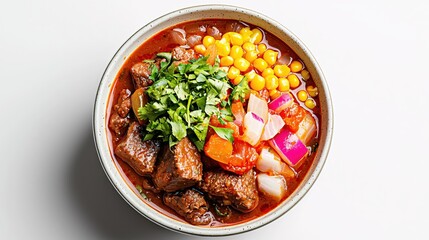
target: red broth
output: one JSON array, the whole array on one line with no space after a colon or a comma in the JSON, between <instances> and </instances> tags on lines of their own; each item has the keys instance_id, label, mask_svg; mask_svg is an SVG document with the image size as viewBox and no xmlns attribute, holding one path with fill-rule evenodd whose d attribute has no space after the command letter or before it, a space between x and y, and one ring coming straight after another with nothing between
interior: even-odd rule
<instances>
[{"instance_id":1,"label":"red broth","mask_svg":"<svg viewBox=\"0 0 429 240\"><path fill-rule=\"evenodd\" d=\"M168 52L179 45L171 42L168 32L175 28L179 28L191 31L195 30L199 26L215 26L223 33L230 31L232 27L238 22L235 20L204 20L182 23L158 33L149 39L140 46L128 57L116 76L109 99L109 103L107 107L107 122L109 119L113 107L117 101L120 91L126 88L135 91L130 72L130 68L136 63L146 59L152 59L158 52ZM286 199L294 192L306 175L314 159L315 153L312 153L305 161L299 169L295 169L298 174L297 177L287 182L287 195L279 202L274 202L259 192L259 203L255 210L248 213L244 213L231 209L231 214L226 218L213 214L215 220L211 222L210 227L220 227L242 223L256 218L265 214L277 206ZM113 151L121 139L115 136L114 132L107 130L110 143L110 151L118 170L131 189L146 203L160 213L180 221L186 221L173 210L164 204L162 200L162 193L157 194L144 189L142 195L138 192L135 186L142 185L143 177L137 174L130 166L115 155ZM279 53L279 58L286 55L296 61L300 58L283 42L275 36L264 30L259 28L263 32L264 36L262 42L266 44L268 49L276 49ZM317 106L313 109L306 108L303 102L297 101L304 108L311 113L315 120L318 128L320 124L320 106L318 98L314 97ZM307 85L316 86L311 77L305 82L299 73L296 73L301 82L300 86L290 91L296 99L296 95L299 90L305 90ZM312 145L318 142L319 132L319 128L315 137L308 145ZM257 27L243 22L238 23L247 26L252 29ZM213 205L209 209L214 213Z\"/></svg>"}]
</instances>

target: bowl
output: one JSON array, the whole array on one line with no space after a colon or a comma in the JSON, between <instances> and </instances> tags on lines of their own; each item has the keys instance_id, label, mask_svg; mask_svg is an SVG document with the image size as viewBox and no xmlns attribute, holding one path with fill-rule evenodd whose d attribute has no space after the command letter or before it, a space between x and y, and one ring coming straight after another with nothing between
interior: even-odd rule
<instances>
[{"instance_id":1,"label":"bowl","mask_svg":"<svg viewBox=\"0 0 429 240\"><path fill-rule=\"evenodd\" d=\"M165 15L147 24L130 37L118 50L108 65L100 82L96 97L93 115L93 131L95 143L101 164L109 180L126 202L138 212L151 221L168 229L183 233L208 236L221 236L241 233L261 227L280 217L292 208L308 192L320 173L327 158L333 133L333 113L331 99L327 83L316 60L305 45L289 30L274 20L255 11L234 6L220 5L201 5L178 10ZM196 226L173 219L160 213L145 203L130 187L127 182L121 175L120 171L114 162L108 140L107 108L110 94L116 75L128 56L148 38L164 29L182 22L209 18L241 20L262 28L271 33L286 43L300 58L305 64L319 90L319 99L321 108L320 131L320 142L314 161L307 174L296 190L284 201L268 213L250 221L221 228L215 228Z\"/></svg>"}]
</instances>

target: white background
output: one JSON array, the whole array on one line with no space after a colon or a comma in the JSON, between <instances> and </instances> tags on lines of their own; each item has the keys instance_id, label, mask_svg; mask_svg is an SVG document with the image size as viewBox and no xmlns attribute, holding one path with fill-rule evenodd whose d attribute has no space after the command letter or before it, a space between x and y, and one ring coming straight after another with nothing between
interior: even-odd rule
<instances>
[{"instance_id":1,"label":"white background","mask_svg":"<svg viewBox=\"0 0 429 240\"><path fill-rule=\"evenodd\" d=\"M335 121L333 142L327 163L315 185L300 203L284 216L263 228L245 234L221 239L368 239L429 239L429 173L429 112L429 1L366 1L248 1L218 1L256 10L280 22L296 34L309 47L323 69L333 97ZM80 1L1 1L0 6L0 144L0 239L198 239L166 230L148 221L128 206L110 184L101 167L94 147L91 128L91 116L96 90L104 70L111 58L124 41L141 27L159 16L180 8L203 3L200 1Z\"/></svg>"}]
</instances>

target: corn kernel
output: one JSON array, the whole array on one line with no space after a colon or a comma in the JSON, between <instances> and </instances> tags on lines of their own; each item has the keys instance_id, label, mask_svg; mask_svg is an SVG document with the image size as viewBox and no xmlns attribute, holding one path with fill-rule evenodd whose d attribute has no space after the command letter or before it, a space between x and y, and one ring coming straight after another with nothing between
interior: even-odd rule
<instances>
[{"instance_id":1,"label":"corn kernel","mask_svg":"<svg viewBox=\"0 0 429 240\"><path fill-rule=\"evenodd\" d=\"M231 43L230 32L226 32L228 33L223 34L221 39L220 41L230 44Z\"/></svg>"},{"instance_id":2,"label":"corn kernel","mask_svg":"<svg viewBox=\"0 0 429 240\"><path fill-rule=\"evenodd\" d=\"M258 58L254 60L253 65L255 68L261 72L262 72L268 67L268 63L263 59L262 58Z\"/></svg>"},{"instance_id":3,"label":"corn kernel","mask_svg":"<svg viewBox=\"0 0 429 240\"><path fill-rule=\"evenodd\" d=\"M252 34L250 36L249 42L256 44L260 43L261 42L263 37L263 33L258 29L256 28L252 30Z\"/></svg>"},{"instance_id":4,"label":"corn kernel","mask_svg":"<svg viewBox=\"0 0 429 240\"><path fill-rule=\"evenodd\" d=\"M206 47L202 44L199 44L195 46L194 47L195 52L199 53L200 54L204 55L206 51Z\"/></svg>"},{"instance_id":5,"label":"corn kernel","mask_svg":"<svg viewBox=\"0 0 429 240\"><path fill-rule=\"evenodd\" d=\"M308 95L306 91L304 90L300 90L297 94L297 98L302 102L306 101L308 99Z\"/></svg>"},{"instance_id":6,"label":"corn kernel","mask_svg":"<svg viewBox=\"0 0 429 240\"><path fill-rule=\"evenodd\" d=\"M233 57L229 56L225 56L221 58L220 61L220 66L229 66L233 65L234 61Z\"/></svg>"},{"instance_id":7,"label":"corn kernel","mask_svg":"<svg viewBox=\"0 0 429 240\"><path fill-rule=\"evenodd\" d=\"M252 43L248 42L247 42L242 45L243 49L247 52L251 51L255 51L256 49L256 45Z\"/></svg>"},{"instance_id":8,"label":"corn kernel","mask_svg":"<svg viewBox=\"0 0 429 240\"><path fill-rule=\"evenodd\" d=\"M228 56L230 52L230 45L223 37L221 40L217 41L215 41L216 46L217 50L219 56L223 57L224 56Z\"/></svg>"},{"instance_id":9,"label":"corn kernel","mask_svg":"<svg viewBox=\"0 0 429 240\"><path fill-rule=\"evenodd\" d=\"M251 80L250 86L253 90L258 91L262 90L265 86L265 78L261 77L263 76L257 75L256 75L252 81Z\"/></svg>"},{"instance_id":10,"label":"corn kernel","mask_svg":"<svg viewBox=\"0 0 429 240\"><path fill-rule=\"evenodd\" d=\"M276 89L271 89L269 93L271 100L273 100L277 98L281 95L281 92Z\"/></svg>"},{"instance_id":11,"label":"corn kernel","mask_svg":"<svg viewBox=\"0 0 429 240\"><path fill-rule=\"evenodd\" d=\"M310 79L310 73L306 70L302 70L301 72L301 76L302 76L305 81L306 79L306 81Z\"/></svg>"},{"instance_id":12,"label":"corn kernel","mask_svg":"<svg viewBox=\"0 0 429 240\"><path fill-rule=\"evenodd\" d=\"M232 80L233 79L234 79L240 75L240 70L237 68L233 66L232 65L228 71L228 75L227 73L228 78Z\"/></svg>"},{"instance_id":13,"label":"corn kernel","mask_svg":"<svg viewBox=\"0 0 429 240\"><path fill-rule=\"evenodd\" d=\"M259 44L257 47L259 54L263 54L267 49L267 46L264 44Z\"/></svg>"},{"instance_id":14,"label":"corn kernel","mask_svg":"<svg viewBox=\"0 0 429 240\"><path fill-rule=\"evenodd\" d=\"M287 76L290 72L290 68L286 65L282 64L284 65L276 65L274 68L274 74L278 77L287 77Z\"/></svg>"},{"instance_id":15,"label":"corn kernel","mask_svg":"<svg viewBox=\"0 0 429 240\"><path fill-rule=\"evenodd\" d=\"M234 45L233 47L232 45L230 52L230 56L235 59L241 58L242 57L244 53L243 49L239 46Z\"/></svg>"},{"instance_id":16,"label":"corn kernel","mask_svg":"<svg viewBox=\"0 0 429 240\"><path fill-rule=\"evenodd\" d=\"M282 92L286 92L290 90L290 86L289 82L287 78L279 78L279 83L278 90Z\"/></svg>"},{"instance_id":17,"label":"corn kernel","mask_svg":"<svg viewBox=\"0 0 429 240\"><path fill-rule=\"evenodd\" d=\"M241 34L234 32L230 32L229 35L231 44L234 45L240 46L243 45L243 38Z\"/></svg>"},{"instance_id":18,"label":"corn kernel","mask_svg":"<svg viewBox=\"0 0 429 240\"><path fill-rule=\"evenodd\" d=\"M265 77L265 85L267 89L268 90L272 90L277 88L279 83L278 80L278 79L275 75L271 74Z\"/></svg>"},{"instance_id":19,"label":"corn kernel","mask_svg":"<svg viewBox=\"0 0 429 240\"><path fill-rule=\"evenodd\" d=\"M314 86L307 86L306 91L307 89L308 94L312 97L316 97L318 94L318 88Z\"/></svg>"},{"instance_id":20,"label":"corn kernel","mask_svg":"<svg viewBox=\"0 0 429 240\"><path fill-rule=\"evenodd\" d=\"M302 70L303 66L301 62L299 61L295 61L297 60L293 61L292 62L290 65L291 71L294 72L300 72Z\"/></svg>"},{"instance_id":21,"label":"corn kernel","mask_svg":"<svg viewBox=\"0 0 429 240\"><path fill-rule=\"evenodd\" d=\"M263 57L264 59L270 66L276 63L278 55L278 52L273 50L268 50L264 52Z\"/></svg>"},{"instance_id":22,"label":"corn kernel","mask_svg":"<svg viewBox=\"0 0 429 240\"><path fill-rule=\"evenodd\" d=\"M294 74L292 74L287 77L287 78L289 82L290 86L290 88L294 89L298 87L300 85L300 81L296 75Z\"/></svg>"},{"instance_id":23,"label":"corn kernel","mask_svg":"<svg viewBox=\"0 0 429 240\"><path fill-rule=\"evenodd\" d=\"M244 77L243 75L240 75L238 76L232 80L232 82L234 85L238 85L242 80Z\"/></svg>"},{"instance_id":24,"label":"corn kernel","mask_svg":"<svg viewBox=\"0 0 429 240\"><path fill-rule=\"evenodd\" d=\"M208 35L204 37L203 40L203 44L206 48L211 45L215 43L215 41L214 37Z\"/></svg>"},{"instance_id":25,"label":"corn kernel","mask_svg":"<svg viewBox=\"0 0 429 240\"><path fill-rule=\"evenodd\" d=\"M234 60L234 66L240 70L240 71L245 72L250 66L250 62L248 61L244 58L238 58Z\"/></svg>"},{"instance_id":26,"label":"corn kernel","mask_svg":"<svg viewBox=\"0 0 429 240\"><path fill-rule=\"evenodd\" d=\"M258 58L258 53L254 50L252 51L250 51L246 52L245 57L245 59L252 63L253 63L254 60Z\"/></svg>"},{"instance_id":27,"label":"corn kernel","mask_svg":"<svg viewBox=\"0 0 429 240\"><path fill-rule=\"evenodd\" d=\"M306 100L304 104L306 104L304 105L310 109L313 109L316 105L315 101L312 99L310 98Z\"/></svg>"},{"instance_id":28,"label":"corn kernel","mask_svg":"<svg viewBox=\"0 0 429 240\"><path fill-rule=\"evenodd\" d=\"M245 75L248 81L249 82L253 80L257 74L254 70L250 70L252 71L247 72Z\"/></svg>"},{"instance_id":29,"label":"corn kernel","mask_svg":"<svg viewBox=\"0 0 429 240\"><path fill-rule=\"evenodd\" d=\"M273 75L274 74L274 70L271 68L267 68L262 72L262 76L265 77L269 75Z\"/></svg>"},{"instance_id":30,"label":"corn kernel","mask_svg":"<svg viewBox=\"0 0 429 240\"><path fill-rule=\"evenodd\" d=\"M243 42L248 42L250 38L250 36L252 33L252 32L249 27L244 27L246 28L242 28L239 32L242 36L243 38Z\"/></svg>"}]
</instances>

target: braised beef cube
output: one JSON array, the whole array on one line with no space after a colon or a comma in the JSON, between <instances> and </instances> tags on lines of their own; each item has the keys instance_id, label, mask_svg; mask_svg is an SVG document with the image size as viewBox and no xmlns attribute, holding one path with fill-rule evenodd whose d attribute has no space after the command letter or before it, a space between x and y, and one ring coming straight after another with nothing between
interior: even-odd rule
<instances>
[{"instance_id":1,"label":"braised beef cube","mask_svg":"<svg viewBox=\"0 0 429 240\"><path fill-rule=\"evenodd\" d=\"M195 145L186 137L180 141L171 149L167 146L165 147L161 156L153 178L155 184L158 188L168 192L172 192L192 186L202 180L202 168L201 157Z\"/></svg>"},{"instance_id":2,"label":"braised beef cube","mask_svg":"<svg viewBox=\"0 0 429 240\"><path fill-rule=\"evenodd\" d=\"M149 177L143 177L142 180L142 188L146 190L151 191L155 193L159 193L160 191L159 189L155 187L151 178Z\"/></svg>"},{"instance_id":3,"label":"braised beef cube","mask_svg":"<svg viewBox=\"0 0 429 240\"><path fill-rule=\"evenodd\" d=\"M118 113L120 117L125 118L128 114L131 108L131 91L128 89L124 89L120 92L117 104L114 106L114 110Z\"/></svg>"},{"instance_id":4,"label":"braised beef cube","mask_svg":"<svg viewBox=\"0 0 429 240\"><path fill-rule=\"evenodd\" d=\"M151 140L143 141L140 135L140 126L137 122L133 122L130 126L125 137L121 141L117 146L115 150L115 154L132 167L138 174L143 176L152 174L154 170L157 157L158 153L160 150L160 142L155 140Z\"/></svg>"},{"instance_id":5,"label":"braised beef cube","mask_svg":"<svg viewBox=\"0 0 429 240\"><path fill-rule=\"evenodd\" d=\"M190 60L195 58L195 53L193 49L188 49L188 50L181 47L177 47L172 50L172 58L177 61L174 63L177 65L181 63L188 63L189 61Z\"/></svg>"},{"instance_id":6,"label":"braised beef cube","mask_svg":"<svg viewBox=\"0 0 429 240\"><path fill-rule=\"evenodd\" d=\"M152 63L148 62L141 62L134 64L131 68L131 75L133 79L135 88L137 89L140 88L144 88L150 86L153 82L149 77L151 73L151 67Z\"/></svg>"},{"instance_id":7,"label":"braised beef cube","mask_svg":"<svg viewBox=\"0 0 429 240\"><path fill-rule=\"evenodd\" d=\"M184 217L186 221L194 225L205 225L209 224L212 220L212 216L208 209L208 204L204 198L204 196L198 192L190 189L185 192L172 193L168 193L164 194L163 199L164 203L178 213L179 215Z\"/></svg>"},{"instance_id":8,"label":"braised beef cube","mask_svg":"<svg viewBox=\"0 0 429 240\"><path fill-rule=\"evenodd\" d=\"M114 112L111 116L109 122L109 127L117 136L121 136L125 134L126 131L130 121L129 118L123 118L116 112Z\"/></svg>"},{"instance_id":9,"label":"braised beef cube","mask_svg":"<svg viewBox=\"0 0 429 240\"><path fill-rule=\"evenodd\" d=\"M242 212L251 212L258 204L259 199L256 184L255 172L251 170L242 175L236 175L236 174L221 170L222 171L208 171L204 172L203 180L200 185L201 189L205 192L207 192L210 197L225 205L232 205L236 209Z\"/></svg>"}]
</instances>

